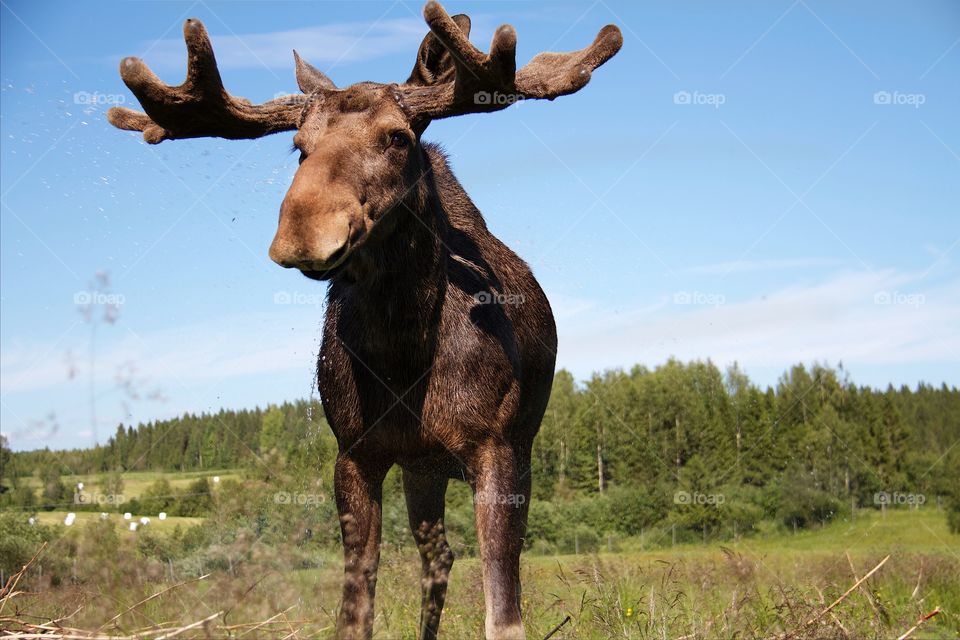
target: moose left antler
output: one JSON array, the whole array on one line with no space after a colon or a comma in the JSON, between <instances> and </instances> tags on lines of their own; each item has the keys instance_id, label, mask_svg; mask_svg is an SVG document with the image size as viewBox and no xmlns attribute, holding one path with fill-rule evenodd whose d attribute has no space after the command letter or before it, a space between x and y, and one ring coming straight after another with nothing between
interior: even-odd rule
<instances>
[{"instance_id":1,"label":"moose left antler","mask_svg":"<svg viewBox=\"0 0 960 640\"><path fill-rule=\"evenodd\" d=\"M516 34L511 26L498 28L486 55L469 43L470 19L464 15L449 16L438 3L429 2L423 11L430 30L422 42L410 77L399 85L364 82L341 89L295 54L297 83L304 95L283 97L258 105L225 92L208 35L198 20L187 20L184 31L189 56L187 78L181 86L166 86L137 58L123 60L120 73L147 113L114 107L107 116L120 129L142 131L146 142L199 137L254 138L292 129L301 164L281 205L279 226L268 253L275 262L330 285L317 377L325 414L340 446L333 478L344 546L345 580L336 633L338 638L369 638L373 630L373 609L379 554L383 479L393 464L401 467L409 520L422 560L420 638L436 638L453 557L444 527L444 497L449 478L466 480L473 488L477 535L482 559L486 638L524 638L519 592L519 563L529 507L531 449L550 395L555 363L556 331L549 303L527 265L492 234L437 147L420 140L431 120L469 113L496 111L524 98L551 99L577 91L589 82L592 71L618 52L623 40L616 26L604 27L590 47L570 53L541 53L519 71L515 67Z\"/></svg>"},{"instance_id":2,"label":"moose left antler","mask_svg":"<svg viewBox=\"0 0 960 640\"><path fill-rule=\"evenodd\" d=\"M400 95L412 115L429 120L470 113L495 111L504 108L518 99L552 99L575 92L588 83L592 72L616 53L622 44L622 36L618 28L612 25L604 27L590 46L578 51L566 53L541 53L520 70L516 69L516 32L512 26L504 25L498 28L492 39L489 54L484 54L469 42L470 20L465 16L458 16L459 22L450 17L438 3L429 1L424 10L424 15L433 35L452 60L455 71L452 78L448 76L431 82L429 74L418 74L422 67L418 66L406 85L399 87ZM493 94L502 94L507 100L497 100Z\"/></svg>"}]
</instances>

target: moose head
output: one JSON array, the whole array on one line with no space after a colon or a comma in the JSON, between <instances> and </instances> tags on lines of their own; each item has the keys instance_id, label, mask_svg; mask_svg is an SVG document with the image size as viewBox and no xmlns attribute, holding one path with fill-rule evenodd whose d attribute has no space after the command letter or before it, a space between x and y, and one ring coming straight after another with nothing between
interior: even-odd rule
<instances>
[{"instance_id":1,"label":"moose head","mask_svg":"<svg viewBox=\"0 0 960 640\"><path fill-rule=\"evenodd\" d=\"M437 2L428 2L423 13L430 30L420 46L412 72L405 82L388 84L361 82L340 90L327 76L294 53L297 81L303 95L281 97L257 106L224 90L208 34L200 21L188 18L183 29L188 52L187 79L179 86L164 85L140 58L126 57L120 64L121 77L141 103L146 114L117 106L108 112L109 121L120 129L142 131L147 143L198 137L250 139L295 129L294 144L300 155L300 166L281 206L279 227L270 248L270 257L283 267L294 268L315 279L328 279L349 257L382 231L377 227L389 225L388 214L404 202L412 211L423 194L417 187L426 169L420 136L432 120L465 114L497 111L520 99L551 99L577 91L589 82L592 71L618 52L623 40L618 27L606 25L588 48L568 53L541 53L521 69L516 69L516 32L509 24L498 27L486 55L468 41L471 24L468 15L449 16Z\"/></svg>"}]
</instances>

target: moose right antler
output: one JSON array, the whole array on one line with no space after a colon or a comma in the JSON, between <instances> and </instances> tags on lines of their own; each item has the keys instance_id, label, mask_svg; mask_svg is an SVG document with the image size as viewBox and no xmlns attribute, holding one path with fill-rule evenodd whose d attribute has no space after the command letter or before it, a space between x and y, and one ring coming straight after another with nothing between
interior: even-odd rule
<instances>
[{"instance_id":1,"label":"moose right antler","mask_svg":"<svg viewBox=\"0 0 960 640\"><path fill-rule=\"evenodd\" d=\"M500 26L486 55L469 43L470 19L464 15L450 16L434 1L423 9L430 31L422 41L411 76L401 84L360 83L341 89L295 55L300 96L288 96L257 105L225 92L208 36L199 21L189 19L183 29L189 56L186 82L177 87L165 85L137 58L123 60L120 73L147 113L114 107L109 120L122 129L142 131L147 142L196 137L252 138L295 129L301 164L281 205L278 228L268 253L276 263L330 284L317 377L324 412L338 442L334 486L344 548L344 589L335 635L340 639L371 638L382 519L382 483L392 465L400 466L410 526L422 558L420 639L436 639L453 557L444 526L444 498L449 478L467 480L473 490L477 537L482 559L486 638L501 640L523 639L519 565L531 495L531 450L550 395L556 354L556 329L549 303L527 265L494 236L436 146L420 140L429 121L467 113L496 111L524 98L551 99L577 91L589 82L592 72L617 52L623 40L616 26L605 26L588 48L568 53L541 53L522 69L515 68L516 34L511 26Z\"/></svg>"},{"instance_id":2,"label":"moose right antler","mask_svg":"<svg viewBox=\"0 0 960 640\"><path fill-rule=\"evenodd\" d=\"M414 72L407 84L400 87L400 94L406 108L419 119L433 120L464 114L501 110L519 99L551 99L578 91L590 81L592 71L616 54L622 45L622 34L615 25L606 25L589 47L569 53L541 53L520 70L516 69L516 32L510 24L499 27L492 38L489 54L484 54L469 41L470 19L464 15L450 17L438 2L431 1L424 7L424 17L435 39L427 38L422 46ZM437 62L446 72L438 77L425 72L424 57L439 54L438 43L448 57Z\"/></svg>"}]
</instances>

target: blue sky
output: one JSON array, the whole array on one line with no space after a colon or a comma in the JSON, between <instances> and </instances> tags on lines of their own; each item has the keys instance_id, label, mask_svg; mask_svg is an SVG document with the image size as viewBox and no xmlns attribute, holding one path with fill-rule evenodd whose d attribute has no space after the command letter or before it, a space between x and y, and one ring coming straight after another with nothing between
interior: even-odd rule
<instances>
[{"instance_id":1,"label":"blue sky","mask_svg":"<svg viewBox=\"0 0 960 640\"><path fill-rule=\"evenodd\" d=\"M617 23L624 32L624 47L577 95L434 123L423 137L444 144L458 176L497 235L530 263L553 303L560 332L559 363L582 379L599 369L659 364L670 356L740 364L757 383L772 384L792 362L841 361L859 384L960 383L960 119L960 4L953 2L615 2L446 2L447 10L473 16L473 41L485 50L495 27L507 21L517 27L519 65L541 51L584 47L605 23ZM243 2L38 3L2 0L0 339L2 430L16 448L85 446L112 433L117 423L278 402L310 395L325 286L275 266L266 257L281 200L297 165L288 134L255 141L192 140L147 147L137 135L111 129L103 114L114 103L138 106L116 72L121 56L140 55L165 80L177 85L186 70L180 28L185 17L201 18L209 29L227 89L258 102L294 90L292 47L343 86L360 80L399 81L407 77L425 28L417 2ZM80 305L97 272L107 272L118 318L106 324L99 306L88 323Z\"/></svg>"}]
</instances>

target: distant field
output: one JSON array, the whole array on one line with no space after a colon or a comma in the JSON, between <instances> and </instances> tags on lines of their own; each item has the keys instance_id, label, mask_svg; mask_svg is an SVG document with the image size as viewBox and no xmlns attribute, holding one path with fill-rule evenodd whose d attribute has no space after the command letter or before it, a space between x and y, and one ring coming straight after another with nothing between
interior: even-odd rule
<instances>
[{"instance_id":1,"label":"distant field","mask_svg":"<svg viewBox=\"0 0 960 640\"><path fill-rule=\"evenodd\" d=\"M151 519L148 525L152 531L171 533L177 524L183 527L192 526L201 522L203 518L185 517L168 517L164 520L160 520L157 514L132 514L131 522L139 522L141 516L146 515ZM35 516L39 523L49 525L63 525L68 511L54 511L48 512L40 511ZM100 513L96 512L75 511L75 520L72 527L78 527L88 522L100 519ZM108 518L113 521L126 523L122 514L113 512L108 514ZM127 530L131 536L136 534Z\"/></svg>"},{"instance_id":2,"label":"distant field","mask_svg":"<svg viewBox=\"0 0 960 640\"><path fill-rule=\"evenodd\" d=\"M238 479L241 475L234 469L210 470L188 472L158 472L154 471L128 472L123 474L124 485L123 492L124 497L128 500L141 496L157 479L166 478L174 489L182 489L198 478L219 476L221 480L232 479ZM85 491L98 490L98 474L90 475L68 475L60 477L64 484L71 493L79 482L83 482ZM30 477L20 480L38 492L42 484L38 477Z\"/></svg>"},{"instance_id":3,"label":"distant field","mask_svg":"<svg viewBox=\"0 0 960 640\"><path fill-rule=\"evenodd\" d=\"M859 554L896 553L921 553L953 555L960 561L960 537L949 532L944 514L931 507L921 510L888 510L885 514L872 510L859 510L853 519L847 518L830 523L824 527L800 531L796 534L774 531L771 522L764 522L760 534L748 538L717 544L691 544L646 551L639 550L639 540L633 539L623 545L625 553L650 559L669 558L716 553L720 546L743 553L776 554L787 552L816 554L848 551Z\"/></svg>"}]
</instances>

